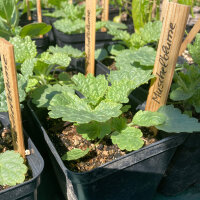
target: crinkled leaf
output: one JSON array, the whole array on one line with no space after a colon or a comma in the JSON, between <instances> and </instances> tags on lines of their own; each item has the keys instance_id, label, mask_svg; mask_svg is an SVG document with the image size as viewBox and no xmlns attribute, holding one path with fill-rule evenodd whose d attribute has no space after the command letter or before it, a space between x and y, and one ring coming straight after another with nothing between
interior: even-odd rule
<instances>
[{"instance_id":1,"label":"crinkled leaf","mask_svg":"<svg viewBox=\"0 0 200 200\"><path fill-rule=\"evenodd\" d=\"M200 113L200 89L198 89L192 99L190 100L192 105L194 106L196 112L199 113Z\"/></svg>"},{"instance_id":2,"label":"crinkled leaf","mask_svg":"<svg viewBox=\"0 0 200 200\"><path fill-rule=\"evenodd\" d=\"M156 21L152 22L148 22L148 23L144 25L144 27L140 29L140 32L142 40L145 41L146 44L149 43L155 42L159 40L160 38L161 31L162 27L162 22L160 21Z\"/></svg>"},{"instance_id":3,"label":"crinkled leaf","mask_svg":"<svg viewBox=\"0 0 200 200\"><path fill-rule=\"evenodd\" d=\"M55 28L62 32L67 34L78 33L83 33L85 30L85 21L81 19L77 19L73 21L72 21L68 19L62 19L60 20L55 20L57 21L52 24L56 27Z\"/></svg>"},{"instance_id":4,"label":"crinkled leaf","mask_svg":"<svg viewBox=\"0 0 200 200\"><path fill-rule=\"evenodd\" d=\"M36 107L48 107L50 102L55 95L58 94L62 93L64 91L69 93L70 94L74 94L74 90L66 85L62 86L58 84L54 84L56 85L44 85L35 89L33 93L31 95L32 99L33 97L32 102L38 106Z\"/></svg>"},{"instance_id":5,"label":"crinkled leaf","mask_svg":"<svg viewBox=\"0 0 200 200\"><path fill-rule=\"evenodd\" d=\"M138 68L130 66L129 68L125 69L118 70L112 71L111 70L109 77L108 75L108 79L112 84L115 81L119 81L124 79L129 80L132 82L132 88L134 89L138 87L143 84L148 83L148 81L154 77L152 74L152 70L143 70L140 68Z\"/></svg>"},{"instance_id":6,"label":"crinkled leaf","mask_svg":"<svg viewBox=\"0 0 200 200\"><path fill-rule=\"evenodd\" d=\"M63 83L60 84L63 84L67 85L72 84L72 81L70 75L66 72L61 72L58 76L59 81Z\"/></svg>"},{"instance_id":7,"label":"crinkled leaf","mask_svg":"<svg viewBox=\"0 0 200 200\"><path fill-rule=\"evenodd\" d=\"M123 80L117 81L112 82L112 84L108 89L108 91L106 95L106 99L107 99L114 102L121 103L128 103L129 101L128 97L129 95L135 88L134 82L130 80L125 79L121 79Z\"/></svg>"},{"instance_id":8,"label":"crinkled leaf","mask_svg":"<svg viewBox=\"0 0 200 200\"><path fill-rule=\"evenodd\" d=\"M182 114L180 110L171 105L167 106L163 106L158 109L158 112L164 114L166 118L165 123L164 123L160 125L156 126L157 129L162 130L166 132L173 132L177 133L184 132L190 132L188 133L195 132L195 131L198 132L200 131L200 124L196 118L191 118L187 115L186 114Z\"/></svg>"},{"instance_id":9,"label":"crinkled leaf","mask_svg":"<svg viewBox=\"0 0 200 200\"><path fill-rule=\"evenodd\" d=\"M61 47L56 46L54 47L55 46L50 46L48 50L48 52L55 53L64 53L71 57L78 58L82 57L84 56L84 52L81 51L69 45L65 45L65 46L61 48Z\"/></svg>"},{"instance_id":10,"label":"crinkled leaf","mask_svg":"<svg viewBox=\"0 0 200 200\"><path fill-rule=\"evenodd\" d=\"M26 89L27 94L28 93L33 90L38 83L39 81L35 78L29 78L28 81L27 85L25 91Z\"/></svg>"},{"instance_id":11,"label":"crinkled leaf","mask_svg":"<svg viewBox=\"0 0 200 200\"><path fill-rule=\"evenodd\" d=\"M131 107L131 105L126 105L122 107L121 111L124 113L129 111Z\"/></svg>"},{"instance_id":12,"label":"crinkled leaf","mask_svg":"<svg viewBox=\"0 0 200 200\"><path fill-rule=\"evenodd\" d=\"M26 38L21 38L20 36L16 36L12 38L10 38L10 42L14 45L15 58L16 62L21 63L23 63L26 59L30 58L28 59L34 58L37 54L36 46L34 40L33 42L29 36L24 37Z\"/></svg>"},{"instance_id":13,"label":"crinkled leaf","mask_svg":"<svg viewBox=\"0 0 200 200\"><path fill-rule=\"evenodd\" d=\"M139 111L135 114L133 118L132 123L135 125L141 126L148 127L159 125L164 123L166 119L165 115L161 113L158 112L144 111L141 110Z\"/></svg>"},{"instance_id":14,"label":"crinkled leaf","mask_svg":"<svg viewBox=\"0 0 200 200\"><path fill-rule=\"evenodd\" d=\"M174 90L170 93L170 99L171 99L175 101L187 100L188 99L192 96L193 96L194 93L195 92L190 90L189 92L188 90L186 91L182 88L180 87Z\"/></svg>"},{"instance_id":15,"label":"crinkled leaf","mask_svg":"<svg viewBox=\"0 0 200 200\"><path fill-rule=\"evenodd\" d=\"M95 109L91 109L91 108L84 99L80 99L78 96L69 94L67 93L61 93L63 94L55 95L52 99L48 108L50 110L49 114L51 118L62 118L64 122L65 121L76 122L81 124L88 123L92 121L104 122L108 120L113 117L117 117L121 114L121 110L120 110L122 106L123 105L112 102L108 102L102 101Z\"/></svg>"},{"instance_id":16,"label":"crinkled leaf","mask_svg":"<svg viewBox=\"0 0 200 200\"><path fill-rule=\"evenodd\" d=\"M102 48L103 49L99 49L95 50L95 60L101 61L108 57L108 53L107 50Z\"/></svg>"},{"instance_id":17,"label":"crinkled leaf","mask_svg":"<svg viewBox=\"0 0 200 200\"><path fill-rule=\"evenodd\" d=\"M106 21L105 27L109 30L118 29L127 29L127 26L123 23L118 23L111 21Z\"/></svg>"},{"instance_id":18,"label":"crinkled leaf","mask_svg":"<svg viewBox=\"0 0 200 200\"><path fill-rule=\"evenodd\" d=\"M24 26L23 27L20 32L19 34L23 39L26 36L35 37L46 34L47 33L51 30L52 26L51 28L51 25L48 25L44 23L32 23Z\"/></svg>"},{"instance_id":19,"label":"crinkled leaf","mask_svg":"<svg viewBox=\"0 0 200 200\"><path fill-rule=\"evenodd\" d=\"M127 128L121 131L122 132L114 131L116 132L112 133L111 138L113 144L117 144L120 149L123 150L131 151L140 149L143 145L144 143L141 137L142 137L142 133L141 130L133 127L127 127Z\"/></svg>"},{"instance_id":20,"label":"crinkled leaf","mask_svg":"<svg viewBox=\"0 0 200 200\"><path fill-rule=\"evenodd\" d=\"M104 136L111 133L111 127L109 123L107 122L103 123L92 121L92 122L85 124L81 124L77 125L76 129L78 133L82 135L85 139L92 140L96 139L97 138L101 139L105 137Z\"/></svg>"},{"instance_id":21,"label":"crinkled leaf","mask_svg":"<svg viewBox=\"0 0 200 200\"><path fill-rule=\"evenodd\" d=\"M18 82L18 86L19 98L20 102L24 101L26 97L26 94L25 89L27 85L27 81L26 77L22 76L24 75L18 74L17 73Z\"/></svg>"},{"instance_id":22,"label":"crinkled leaf","mask_svg":"<svg viewBox=\"0 0 200 200\"><path fill-rule=\"evenodd\" d=\"M83 157L87 155L90 150L88 147L85 151L80 149L75 148L73 149L72 150L67 152L66 154L62 156L62 160L68 160L68 161L72 160L76 160Z\"/></svg>"},{"instance_id":23,"label":"crinkled leaf","mask_svg":"<svg viewBox=\"0 0 200 200\"><path fill-rule=\"evenodd\" d=\"M56 64L64 67L68 67L70 62L71 62L71 59L67 54L63 53L58 53L50 54L49 52L45 52L41 54L41 58L40 59L41 61L50 65L52 65Z\"/></svg>"},{"instance_id":24,"label":"crinkled leaf","mask_svg":"<svg viewBox=\"0 0 200 200\"><path fill-rule=\"evenodd\" d=\"M23 75L23 76L28 78L28 77L33 75L33 71L35 64L37 61L37 59L35 58L31 58L29 59L29 58L27 59L22 63L21 68L21 72Z\"/></svg>"},{"instance_id":25,"label":"crinkled leaf","mask_svg":"<svg viewBox=\"0 0 200 200\"><path fill-rule=\"evenodd\" d=\"M91 104L94 105L96 105L105 94L106 91L108 87L108 82L105 77L104 75L100 75L96 77L95 78L92 74L88 74L86 78L83 74L79 73L78 75L74 75L72 78L72 80L75 84L75 89L82 93L86 98L86 101Z\"/></svg>"},{"instance_id":26,"label":"crinkled leaf","mask_svg":"<svg viewBox=\"0 0 200 200\"><path fill-rule=\"evenodd\" d=\"M20 183L23 183L25 179L25 175L28 169L26 165L24 164L24 160L20 155L20 154L14 151L7 151L5 152L0 154L0 185L4 186L9 185L9 186L13 186Z\"/></svg>"}]
</instances>

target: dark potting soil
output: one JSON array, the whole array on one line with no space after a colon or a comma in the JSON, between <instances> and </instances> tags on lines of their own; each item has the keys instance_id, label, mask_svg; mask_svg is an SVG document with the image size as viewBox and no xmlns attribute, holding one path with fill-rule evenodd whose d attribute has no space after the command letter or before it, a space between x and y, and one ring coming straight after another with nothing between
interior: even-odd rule
<instances>
[{"instance_id":1,"label":"dark potting soil","mask_svg":"<svg viewBox=\"0 0 200 200\"><path fill-rule=\"evenodd\" d=\"M3 126L0 122L0 153L2 153L8 150L13 150L12 137L12 136L11 132L9 128L3 128ZM25 181L27 181L31 179L32 178L32 174L31 170L27 164L28 169L27 173L25 177ZM5 189L10 188L10 186L4 186L0 185L0 191L1 191Z\"/></svg>"},{"instance_id":2,"label":"dark potting soil","mask_svg":"<svg viewBox=\"0 0 200 200\"><path fill-rule=\"evenodd\" d=\"M77 133L76 128L72 123L68 122L64 122L60 119L55 119L47 118L46 124L47 132L50 138L58 152L61 158L66 152L71 150L75 148L78 148L82 150L86 150L87 148L91 149L89 153L84 157L77 160L71 161L63 161L67 168L73 171L78 172L82 172L89 171L102 165L106 163L116 159L130 152L120 150L117 145L112 144L111 140L108 136L103 139L99 144L97 140L91 141L84 139L81 135ZM146 128L141 128L143 133L144 146L149 145L163 138L169 136L165 134L159 134L155 137L153 132Z\"/></svg>"}]
</instances>

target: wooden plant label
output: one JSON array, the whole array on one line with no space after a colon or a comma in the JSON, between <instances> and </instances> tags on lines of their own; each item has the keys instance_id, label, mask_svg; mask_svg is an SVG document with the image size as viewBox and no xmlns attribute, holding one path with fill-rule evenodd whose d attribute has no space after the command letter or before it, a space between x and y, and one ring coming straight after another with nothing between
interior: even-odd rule
<instances>
[{"instance_id":1,"label":"wooden plant label","mask_svg":"<svg viewBox=\"0 0 200 200\"><path fill-rule=\"evenodd\" d=\"M102 0L102 8L103 8L102 12L102 16L101 20L104 21L108 21L109 17L109 0ZM102 32L106 32L106 28L103 27L101 30Z\"/></svg>"},{"instance_id":2,"label":"wooden plant label","mask_svg":"<svg viewBox=\"0 0 200 200\"><path fill-rule=\"evenodd\" d=\"M86 10L85 17L86 15L85 24L85 43L86 61L86 76L89 72L90 73L94 75L95 67L95 44L96 26L96 1L92 0L86 0Z\"/></svg>"},{"instance_id":3,"label":"wooden plant label","mask_svg":"<svg viewBox=\"0 0 200 200\"><path fill-rule=\"evenodd\" d=\"M14 149L20 153L24 158L25 156L25 151L23 135L22 123L21 116L19 98L17 82L17 78L16 71L14 53L14 49L13 45L4 39L0 37L0 50L2 66L6 95L8 108L9 118L10 120L13 139Z\"/></svg>"},{"instance_id":4,"label":"wooden plant label","mask_svg":"<svg viewBox=\"0 0 200 200\"><path fill-rule=\"evenodd\" d=\"M37 0L37 15L38 23L42 23L42 18L41 5L41 0ZM40 39L41 38L44 36L40 35Z\"/></svg>"},{"instance_id":5,"label":"wooden plant label","mask_svg":"<svg viewBox=\"0 0 200 200\"><path fill-rule=\"evenodd\" d=\"M26 0L27 10L27 16L28 20L32 20L30 9L29 0Z\"/></svg>"},{"instance_id":6,"label":"wooden plant label","mask_svg":"<svg viewBox=\"0 0 200 200\"><path fill-rule=\"evenodd\" d=\"M171 85L176 64L185 29L186 23L189 15L190 7L188 6L170 2L166 11L166 15L164 20L157 52L153 73L156 77L151 83L148 96L145 110L153 111L157 111L158 108L166 103Z\"/></svg>"},{"instance_id":7,"label":"wooden plant label","mask_svg":"<svg viewBox=\"0 0 200 200\"><path fill-rule=\"evenodd\" d=\"M169 0L163 0L162 7L162 13L161 11L160 21L162 21L163 23L165 16L168 6Z\"/></svg>"},{"instance_id":8,"label":"wooden plant label","mask_svg":"<svg viewBox=\"0 0 200 200\"><path fill-rule=\"evenodd\" d=\"M188 44L192 42L192 41L195 37L196 35L200 30L200 17L199 19L189 33L182 44L179 52L179 56L183 55L182 54L186 49Z\"/></svg>"}]
</instances>

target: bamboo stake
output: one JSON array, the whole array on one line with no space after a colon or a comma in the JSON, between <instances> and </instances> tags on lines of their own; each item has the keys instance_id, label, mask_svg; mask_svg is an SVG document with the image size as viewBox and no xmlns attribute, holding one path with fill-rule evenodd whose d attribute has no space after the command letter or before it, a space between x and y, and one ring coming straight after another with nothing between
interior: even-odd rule
<instances>
[{"instance_id":1,"label":"bamboo stake","mask_svg":"<svg viewBox=\"0 0 200 200\"><path fill-rule=\"evenodd\" d=\"M94 75L95 69L95 44L96 26L96 1L94 1L86 0L86 12L85 17L86 15L85 24L85 43L86 61L86 76L89 72L90 73Z\"/></svg>"},{"instance_id":2,"label":"bamboo stake","mask_svg":"<svg viewBox=\"0 0 200 200\"><path fill-rule=\"evenodd\" d=\"M42 18L41 5L41 0L37 0L37 15L38 23L42 23ZM40 39L41 38L44 36L40 35Z\"/></svg>"},{"instance_id":3,"label":"bamboo stake","mask_svg":"<svg viewBox=\"0 0 200 200\"><path fill-rule=\"evenodd\" d=\"M23 133L21 116L19 98L17 83L16 68L15 66L14 49L13 45L4 39L2 37L0 40L0 50L2 66L3 71L5 88L8 107L9 118L11 123L11 127L12 135L13 139L14 149L18 152L25 158L25 151Z\"/></svg>"},{"instance_id":4,"label":"bamboo stake","mask_svg":"<svg viewBox=\"0 0 200 200\"><path fill-rule=\"evenodd\" d=\"M32 20L30 9L29 0L26 0L27 10L27 18L29 21Z\"/></svg>"},{"instance_id":5,"label":"bamboo stake","mask_svg":"<svg viewBox=\"0 0 200 200\"><path fill-rule=\"evenodd\" d=\"M150 90L149 88L149 93L145 110L153 111L157 111L159 107L165 104L167 100L176 64L181 44L185 29L186 24L189 14L190 8L189 6L177 4L178 3L169 2L168 7L166 11L166 16L165 16L162 29L159 43L155 63L153 73L156 77L151 83Z\"/></svg>"},{"instance_id":6,"label":"bamboo stake","mask_svg":"<svg viewBox=\"0 0 200 200\"><path fill-rule=\"evenodd\" d=\"M200 30L200 17L199 19L189 33L182 44L180 49L179 56L183 55L182 54L186 49L188 44L192 42L192 41L195 37L196 35Z\"/></svg>"},{"instance_id":7,"label":"bamboo stake","mask_svg":"<svg viewBox=\"0 0 200 200\"><path fill-rule=\"evenodd\" d=\"M102 12L102 16L101 20L104 21L108 21L109 17L109 0L102 0L102 5L103 11ZM107 31L105 27L104 26L101 30L101 32L106 32Z\"/></svg>"}]
</instances>

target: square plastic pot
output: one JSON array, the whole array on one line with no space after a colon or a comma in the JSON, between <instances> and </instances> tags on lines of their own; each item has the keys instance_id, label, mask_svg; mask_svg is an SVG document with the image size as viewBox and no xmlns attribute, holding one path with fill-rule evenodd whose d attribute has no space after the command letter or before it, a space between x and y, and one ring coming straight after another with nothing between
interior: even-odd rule
<instances>
[{"instance_id":1,"label":"square plastic pot","mask_svg":"<svg viewBox=\"0 0 200 200\"><path fill-rule=\"evenodd\" d=\"M26 133L25 134L25 138L26 148L30 150L31 154L30 155L26 157L30 168L32 173L32 178L29 180L17 185L4 190L0 191L0 199L3 200L37 200L37 190L39 186L40 182L40 177L44 167L44 163L43 159L35 146L32 141ZM8 113L0 113L0 121L3 123L4 127L8 127L10 124L7 114Z\"/></svg>"},{"instance_id":2,"label":"square plastic pot","mask_svg":"<svg viewBox=\"0 0 200 200\"><path fill-rule=\"evenodd\" d=\"M120 200L124 199L129 200L151 200L156 192L158 185L166 170L171 159L179 145L183 143L186 137L185 134L176 134L161 140L139 150L130 153L90 171L82 173L75 173L66 168L57 151L49 137L45 129L45 124L42 124L37 115L29 100L28 106L32 122L36 125L35 130L38 130L34 132L39 134L34 136L40 139L40 143L43 142L43 147L47 148L52 164L63 194L66 199L71 200L112 200L110 199ZM108 69L97 63L96 66L96 75L101 74L105 74ZM134 98L131 99L131 104L134 103ZM85 72L83 68L81 72ZM80 66L75 69L80 69Z\"/></svg>"},{"instance_id":3,"label":"square plastic pot","mask_svg":"<svg viewBox=\"0 0 200 200\"><path fill-rule=\"evenodd\" d=\"M183 144L179 146L174 156L173 157L168 169L166 173L166 176L163 178L159 187L159 192L163 193L165 195L169 195L171 196L176 195L182 192L190 186L200 182L200 132L198 133L194 133L188 134L187 138Z\"/></svg>"},{"instance_id":4,"label":"square plastic pot","mask_svg":"<svg viewBox=\"0 0 200 200\"><path fill-rule=\"evenodd\" d=\"M84 50L85 48L85 33L75 34L66 34L56 29L54 25L52 25L53 29L53 31L56 43L58 46L62 47L66 45L71 45L71 46L80 50ZM96 42L95 46L98 50L98 48L102 48L106 45L107 45L111 44L116 43L112 41L113 36L110 35L105 32L96 32Z\"/></svg>"}]
</instances>

